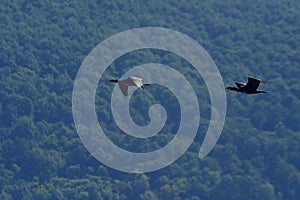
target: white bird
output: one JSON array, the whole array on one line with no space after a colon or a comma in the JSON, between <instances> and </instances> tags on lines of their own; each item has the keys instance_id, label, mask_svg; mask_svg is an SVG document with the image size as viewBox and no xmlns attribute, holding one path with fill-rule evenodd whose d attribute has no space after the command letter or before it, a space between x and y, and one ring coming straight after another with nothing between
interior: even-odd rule
<instances>
[{"instance_id":1,"label":"white bird","mask_svg":"<svg viewBox=\"0 0 300 200\"><path fill-rule=\"evenodd\" d=\"M118 83L119 86L124 96L128 96L128 86L136 86L142 90L144 89L144 85L150 85L148 84L143 84L142 79L143 78L133 77L135 76L130 76L126 79L118 80L119 79L114 79L108 80L111 82Z\"/></svg>"}]
</instances>

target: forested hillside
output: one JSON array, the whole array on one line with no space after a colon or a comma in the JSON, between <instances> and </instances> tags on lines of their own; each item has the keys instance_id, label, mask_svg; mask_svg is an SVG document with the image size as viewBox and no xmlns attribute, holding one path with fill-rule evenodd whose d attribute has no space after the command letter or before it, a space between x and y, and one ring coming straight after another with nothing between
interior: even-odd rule
<instances>
[{"instance_id":1,"label":"forested hillside","mask_svg":"<svg viewBox=\"0 0 300 200\"><path fill-rule=\"evenodd\" d=\"M104 1L12 0L0 3L0 196L2 200L17 199L113 199L140 199L239 200L296 200L300 199L300 29L300 1L296 0L235 0L227 1L217 0L185 1L181 0L149 1ZM200 75L195 73L189 64L171 53L158 50L143 50L127 54L117 59L106 73L105 77L121 76L130 67L151 62L161 63L172 66L186 76L193 86L197 95L201 112L201 122L196 139L186 153L168 167L150 173L129 174L112 169L102 164L87 151L76 132L72 114L72 93L74 80L82 62L92 49L102 41L115 34L133 28L154 26L172 29L187 35L197 41L206 49L217 65L226 86L234 85L234 81L246 81L248 76L260 78L268 82L259 86L270 93L258 95L246 95L227 90L227 116L223 131L217 144L207 157L199 160L198 152L207 129L210 116L210 103L208 91ZM150 88L144 93L138 92L131 101L131 113L137 124L145 125L150 120L146 117L150 104L161 103L168 112L167 124L164 130L165 134L158 134L158 142L151 144L149 140L140 147L140 140L130 139L116 131L116 125L113 121L110 106L110 95L115 85L107 84L103 79L102 89L97 90L96 108L100 123L114 142L126 149L138 151L151 151L168 143L178 128L179 116L179 106L174 95L169 91L159 87Z\"/></svg>"}]
</instances>

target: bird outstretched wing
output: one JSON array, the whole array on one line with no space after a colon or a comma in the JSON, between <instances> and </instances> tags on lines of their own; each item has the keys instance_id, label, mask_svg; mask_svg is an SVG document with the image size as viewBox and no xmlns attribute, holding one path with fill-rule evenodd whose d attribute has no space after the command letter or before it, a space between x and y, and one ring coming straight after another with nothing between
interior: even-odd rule
<instances>
[{"instance_id":1,"label":"bird outstretched wing","mask_svg":"<svg viewBox=\"0 0 300 200\"><path fill-rule=\"evenodd\" d=\"M256 91L258 88L260 84L260 82L262 82L261 80L250 77L248 77L248 81L245 87L249 90L254 91Z\"/></svg>"},{"instance_id":2,"label":"bird outstretched wing","mask_svg":"<svg viewBox=\"0 0 300 200\"><path fill-rule=\"evenodd\" d=\"M127 78L130 79L134 84L135 85L141 89L143 89L143 83L141 78L131 76Z\"/></svg>"},{"instance_id":3,"label":"bird outstretched wing","mask_svg":"<svg viewBox=\"0 0 300 200\"><path fill-rule=\"evenodd\" d=\"M121 91L124 96L128 96L128 86L123 84L119 84L121 83L117 84L119 85Z\"/></svg>"}]
</instances>

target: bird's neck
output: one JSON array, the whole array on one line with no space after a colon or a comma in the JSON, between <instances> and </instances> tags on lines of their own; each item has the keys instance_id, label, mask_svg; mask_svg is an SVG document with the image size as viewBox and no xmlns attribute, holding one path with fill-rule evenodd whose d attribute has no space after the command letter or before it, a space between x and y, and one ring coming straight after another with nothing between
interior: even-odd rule
<instances>
[{"instance_id":1,"label":"bird's neck","mask_svg":"<svg viewBox=\"0 0 300 200\"><path fill-rule=\"evenodd\" d=\"M232 90L235 91L239 91L239 88L233 87L227 87L226 89Z\"/></svg>"}]
</instances>

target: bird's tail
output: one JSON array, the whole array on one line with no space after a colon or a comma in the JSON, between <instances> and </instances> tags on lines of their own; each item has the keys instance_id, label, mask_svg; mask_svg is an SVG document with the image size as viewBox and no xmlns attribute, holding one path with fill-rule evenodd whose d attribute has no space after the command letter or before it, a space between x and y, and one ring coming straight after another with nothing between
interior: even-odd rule
<instances>
[{"instance_id":1,"label":"bird's tail","mask_svg":"<svg viewBox=\"0 0 300 200\"><path fill-rule=\"evenodd\" d=\"M144 90L144 86L149 86L151 84L143 84L141 87L142 90Z\"/></svg>"}]
</instances>

